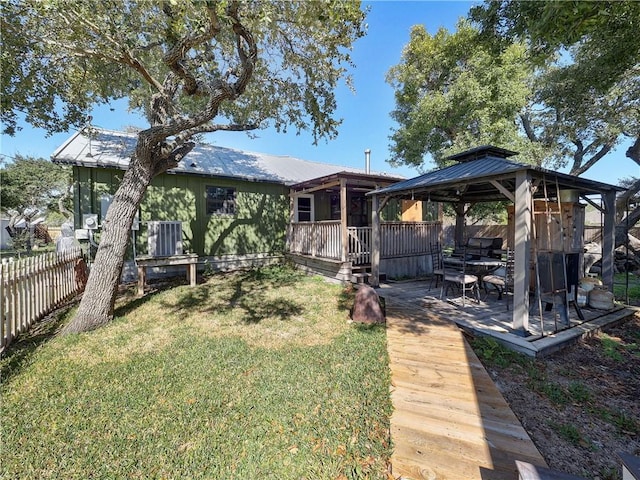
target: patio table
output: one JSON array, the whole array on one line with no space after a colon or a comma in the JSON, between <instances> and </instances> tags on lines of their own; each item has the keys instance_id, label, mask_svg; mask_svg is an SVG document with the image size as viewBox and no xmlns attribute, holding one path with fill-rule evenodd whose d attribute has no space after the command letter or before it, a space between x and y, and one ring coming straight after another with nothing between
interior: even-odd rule
<instances>
[{"instance_id":1,"label":"patio table","mask_svg":"<svg viewBox=\"0 0 640 480\"><path fill-rule=\"evenodd\" d=\"M455 256L443 257L443 263L447 266L458 268L468 268L470 272L481 276L491 272L504 265L504 263L501 259L491 258L487 257L487 258L463 260L463 258Z\"/></svg>"}]
</instances>

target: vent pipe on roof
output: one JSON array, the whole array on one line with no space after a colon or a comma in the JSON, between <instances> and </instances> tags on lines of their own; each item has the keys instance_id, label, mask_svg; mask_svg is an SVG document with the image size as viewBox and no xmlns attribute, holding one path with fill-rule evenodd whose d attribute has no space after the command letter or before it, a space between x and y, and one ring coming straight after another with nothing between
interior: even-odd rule
<instances>
[{"instance_id":1,"label":"vent pipe on roof","mask_svg":"<svg viewBox=\"0 0 640 480\"><path fill-rule=\"evenodd\" d=\"M370 156L371 150L369 149L367 149L364 151L365 155L365 172L366 174L370 174Z\"/></svg>"}]
</instances>

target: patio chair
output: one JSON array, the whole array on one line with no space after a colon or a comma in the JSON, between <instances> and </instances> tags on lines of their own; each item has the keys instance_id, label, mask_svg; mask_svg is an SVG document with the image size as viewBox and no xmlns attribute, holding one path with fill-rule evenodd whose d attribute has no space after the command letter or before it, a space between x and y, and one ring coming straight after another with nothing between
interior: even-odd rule
<instances>
[{"instance_id":1,"label":"patio chair","mask_svg":"<svg viewBox=\"0 0 640 480\"><path fill-rule=\"evenodd\" d=\"M435 287L438 287L439 280L441 280L444 275L443 251L440 242L431 244L430 245L430 252L433 270L429 286L429 290L431 290L434 279L435 281Z\"/></svg>"},{"instance_id":2,"label":"patio chair","mask_svg":"<svg viewBox=\"0 0 640 480\"><path fill-rule=\"evenodd\" d=\"M440 299L442 300L446 295L450 287L455 286L462 294L462 306L464 307L466 303L467 292L471 292L475 297L476 301L480 304L479 287L478 276L466 273L466 253L463 253L462 258L462 268L460 271L444 270L443 280L441 290Z\"/></svg>"},{"instance_id":3,"label":"patio chair","mask_svg":"<svg viewBox=\"0 0 640 480\"><path fill-rule=\"evenodd\" d=\"M508 292L513 290L514 270L514 250L508 249L506 254L505 265L501 267L489 275L483 276L482 281L486 292L489 293L489 287L491 287L498 292L498 300L501 300ZM509 302L507 302L507 310L509 310Z\"/></svg>"}]
</instances>

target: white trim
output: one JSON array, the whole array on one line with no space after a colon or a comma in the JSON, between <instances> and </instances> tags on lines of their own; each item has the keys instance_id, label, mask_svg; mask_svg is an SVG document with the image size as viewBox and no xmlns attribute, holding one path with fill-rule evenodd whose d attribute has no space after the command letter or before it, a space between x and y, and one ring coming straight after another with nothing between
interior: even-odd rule
<instances>
[{"instance_id":1,"label":"white trim","mask_svg":"<svg viewBox=\"0 0 640 480\"><path fill-rule=\"evenodd\" d=\"M304 194L298 195L294 198L294 222L300 222L299 215L299 210L298 203L300 198L305 198L310 199L310 219L305 221L311 221L311 222L315 221L315 212L314 199L314 195L310 194Z\"/></svg>"}]
</instances>

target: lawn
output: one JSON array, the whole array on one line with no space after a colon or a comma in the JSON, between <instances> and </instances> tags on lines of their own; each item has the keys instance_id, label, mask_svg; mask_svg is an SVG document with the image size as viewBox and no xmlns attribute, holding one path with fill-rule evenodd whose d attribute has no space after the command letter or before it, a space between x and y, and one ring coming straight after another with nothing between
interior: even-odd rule
<instances>
[{"instance_id":1,"label":"lawn","mask_svg":"<svg viewBox=\"0 0 640 480\"><path fill-rule=\"evenodd\" d=\"M631 305L640 305L640 276L636 273L631 272L627 273L617 273L614 277L614 294L616 299L626 303L628 297L628 303Z\"/></svg>"},{"instance_id":2,"label":"lawn","mask_svg":"<svg viewBox=\"0 0 640 480\"><path fill-rule=\"evenodd\" d=\"M127 295L120 299L113 323L99 330L81 335L63 336L51 335L69 319L49 320L14 345L2 360L1 425L3 448L0 477L15 479L155 478L302 479L386 478L386 468L391 452L389 433L390 400L388 362L384 327L367 327L346 323L350 297L342 287L279 266L252 272L216 275L196 287L178 286L163 288L139 300Z\"/></svg>"}]
</instances>

